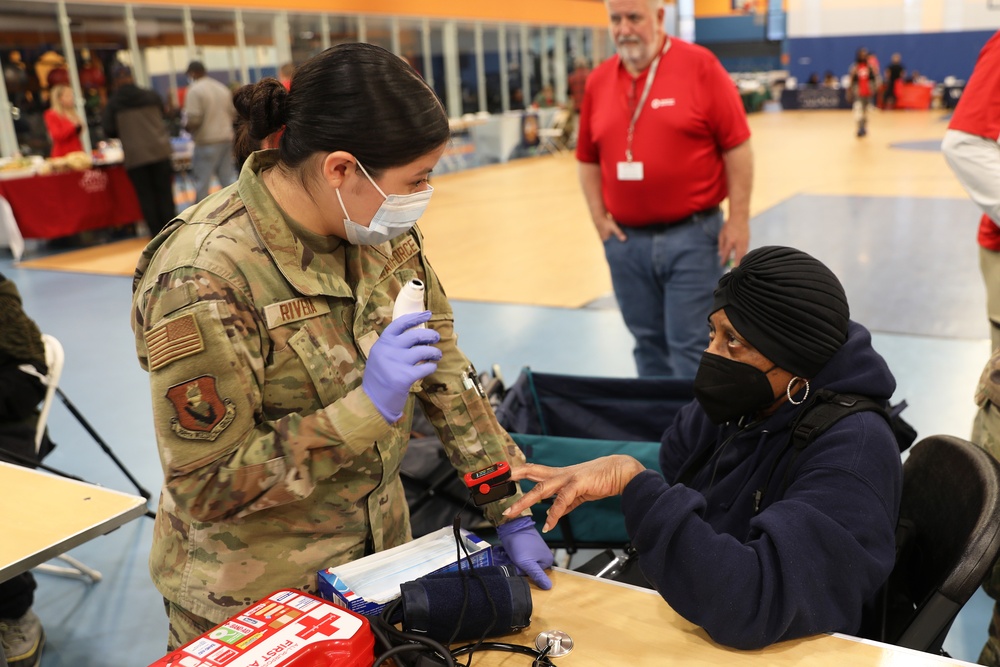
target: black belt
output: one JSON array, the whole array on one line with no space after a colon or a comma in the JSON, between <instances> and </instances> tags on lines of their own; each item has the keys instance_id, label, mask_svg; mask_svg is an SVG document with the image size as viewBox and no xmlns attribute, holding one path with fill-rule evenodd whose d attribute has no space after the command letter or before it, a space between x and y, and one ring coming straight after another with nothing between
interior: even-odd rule
<instances>
[{"instance_id":1,"label":"black belt","mask_svg":"<svg viewBox=\"0 0 1000 667\"><path fill-rule=\"evenodd\" d=\"M655 223L647 225L628 226L628 230L648 231L652 233L656 233L681 226L687 224L709 217L713 216L720 212L720 208L718 205L694 213L686 217L679 220L667 223Z\"/></svg>"}]
</instances>

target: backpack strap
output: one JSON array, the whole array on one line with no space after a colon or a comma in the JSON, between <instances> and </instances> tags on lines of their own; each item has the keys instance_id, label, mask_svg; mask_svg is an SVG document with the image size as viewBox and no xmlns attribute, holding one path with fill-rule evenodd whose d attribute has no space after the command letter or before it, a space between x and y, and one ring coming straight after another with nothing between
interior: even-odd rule
<instances>
[{"instance_id":1,"label":"backpack strap","mask_svg":"<svg viewBox=\"0 0 1000 667\"><path fill-rule=\"evenodd\" d=\"M814 400L807 404L792 423L791 443L799 452L810 444L813 440L831 427L842 418L861 411L873 411L879 413L892 426L886 403L856 394L839 394L823 388L816 392Z\"/></svg>"},{"instance_id":2,"label":"backpack strap","mask_svg":"<svg viewBox=\"0 0 1000 667\"><path fill-rule=\"evenodd\" d=\"M893 417L889 412L887 403L856 394L839 394L826 389L819 389L809 401L805 404L792 422L789 440L773 463L763 486L753 493L754 515L760 512L763 499L778 465L789 448L793 448L793 452L786 468L782 483L783 490L788 484L788 476L797 457L809 444L843 418L861 411L872 411L881 415L894 430Z\"/></svg>"}]
</instances>

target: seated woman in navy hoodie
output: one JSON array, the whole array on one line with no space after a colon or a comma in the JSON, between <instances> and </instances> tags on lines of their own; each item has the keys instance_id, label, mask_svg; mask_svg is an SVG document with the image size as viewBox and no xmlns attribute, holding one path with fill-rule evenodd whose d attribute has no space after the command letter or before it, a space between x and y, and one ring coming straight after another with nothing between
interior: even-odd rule
<instances>
[{"instance_id":1,"label":"seated woman in navy hoodie","mask_svg":"<svg viewBox=\"0 0 1000 667\"><path fill-rule=\"evenodd\" d=\"M555 496L544 530L583 502L620 494L627 528L643 573L676 612L704 628L717 643L752 650L783 640L829 631L855 633L860 627L863 607L873 599L894 565L894 534L900 502L902 474L899 450L888 422L875 412L859 412L842 418L799 453L789 446L790 426L810 392L821 388L888 401L896 384L883 358L872 348L870 333L850 318L845 293L836 276L818 260L796 249L772 246L754 250L720 280L709 322L709 341L694 382L695 401L683 408L663 436L660 457L662 474L646 469L630 456L610 456L562 469L529 464L515 470L512 477L540 482L508 511L514 515L543 498Z\"/></svg>"}]
</instances>

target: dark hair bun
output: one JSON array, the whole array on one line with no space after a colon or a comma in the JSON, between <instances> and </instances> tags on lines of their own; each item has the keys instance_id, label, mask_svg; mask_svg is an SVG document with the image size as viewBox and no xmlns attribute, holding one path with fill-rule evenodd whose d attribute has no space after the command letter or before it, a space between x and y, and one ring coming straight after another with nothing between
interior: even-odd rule
<instances>
[{"instance_id":1,"label":"dark hair bun","mask_svg":"<svg viewBox=\"0 0 1000 667\"><path fill-rule=\"evenodd\" d=\"M238 89L233 98L234 105L239 115L246 120L250 137L256 140L262 140L282 127L287 122L287 91L279 80L272 78L265 78L255 84L245 85Z\"/></svg>"}]
</instances>

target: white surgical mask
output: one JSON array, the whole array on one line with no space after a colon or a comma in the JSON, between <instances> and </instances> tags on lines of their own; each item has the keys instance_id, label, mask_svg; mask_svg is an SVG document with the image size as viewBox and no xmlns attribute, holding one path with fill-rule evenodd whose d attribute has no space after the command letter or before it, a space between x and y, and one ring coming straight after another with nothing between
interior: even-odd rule
<instances>
[{"instance_id":1,"label":"white surgical mask","mask_svg":"<svg viewBox=\"0 0 1000 667\"><path fill-rule=\"evenodd\" d=\"M344 214L345 229L348 241L355 245L374 245L386 242L407 232L413 227L428 205L433 191L429 185L425 190L407 195L386 195L359 162L358 166L375 188L385 199L378 209L367 227L350 219L338 188L336 193Z\"/></svg>"}]
</instances>

